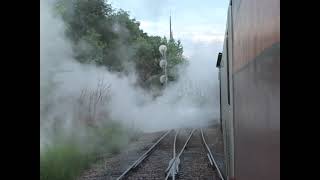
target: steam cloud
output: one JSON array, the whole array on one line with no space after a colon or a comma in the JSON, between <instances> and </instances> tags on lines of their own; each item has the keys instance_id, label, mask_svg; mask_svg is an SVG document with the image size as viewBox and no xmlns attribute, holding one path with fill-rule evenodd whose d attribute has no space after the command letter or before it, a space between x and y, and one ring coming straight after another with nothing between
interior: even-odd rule
<instances>
[{"instance_id":1,"label":"steam cloud","mask_svg":"<svg viewBox=\"0 0 320 180\"><path fill-rule=\"evenodd\" d=\"M107 71L107 69L93 65L84 65L79 63L73 58L73 54L70 43L64 35L65 26L62 20L53 16L50 4L46 1L40 1L40 68L40 77L41 93L40 106L41 110L40 131L40 147L44 144L49 143L56 121L62 122L61 128L66 130L66 132L74 132L81 133L77 128L75 131L75 124L76 118L75 113L76 99L80 96L83 89L87 88L95 89L101 79L110 86L110 101L99 108L108 110L108 117L103 117L107 120L108 118L119 121L126 125L135 127L145 131L154 131L175 128L193 126L205 126L213 122L217 122L219 115L218 82L214 56L202 58L201 53L196 53L189 59L190 63L188 67L179 71L182 75L178 82L169 84L163 95L155 99L143 90L134 86L136 79L134 71L127 76L121 76ZM132 49L130 54L135 53ZM124 49L129 49L129 47L124 47Z\"/></svg>"}]
</instances>

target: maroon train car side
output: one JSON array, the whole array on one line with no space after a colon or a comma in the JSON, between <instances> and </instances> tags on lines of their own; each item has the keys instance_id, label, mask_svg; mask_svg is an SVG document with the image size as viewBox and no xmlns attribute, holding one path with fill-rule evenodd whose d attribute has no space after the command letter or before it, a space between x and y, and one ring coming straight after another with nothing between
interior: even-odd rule
<instances>
[{"instance_id":1,"label":"maroon train car side","mask_svg":"<svg viewBox=\"0 0 320 180\"><path fill-rule=\"evenodd\" d=\"M225 151L225 173L226 179L245 180L280 180L280 0L231 0L229 5L227 22L222 57L218 58L217 67L219 68L221 125L223 132Z\"/></svg>"}]
</instances>

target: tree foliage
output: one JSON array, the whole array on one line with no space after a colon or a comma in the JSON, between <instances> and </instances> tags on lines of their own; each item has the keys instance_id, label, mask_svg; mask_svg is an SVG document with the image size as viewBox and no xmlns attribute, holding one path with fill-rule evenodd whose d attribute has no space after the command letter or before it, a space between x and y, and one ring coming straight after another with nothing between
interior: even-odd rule
<instances>
[{"instance_id":1,"label":"tree foliage","mask_svg":"<svg viewBox=\"0 0 320 180\"><path fill-rule=\"evenodd\" d=\"M67 27L65 34L71 41L75 55L75 59L82 63L92 63L101 66L107 67L110 71L125 72L131 71L129 67L133 65L136 72L142 85L156 75L160 75L162 71L159 66L159 62L161 57L160 53L158 49L161 44L165 44L168 48L167 53L169 75L173 81L176 77L175 73L177 65L187 61L183 56L183 48L180 41L168 40L164 37L154 36L150 36L139 28L140 24L137 20L130 18L129 12L122 10L116 10L104 0L58 0L55 7L57 14L62 17Z\"/></svg>"}]
</instances>

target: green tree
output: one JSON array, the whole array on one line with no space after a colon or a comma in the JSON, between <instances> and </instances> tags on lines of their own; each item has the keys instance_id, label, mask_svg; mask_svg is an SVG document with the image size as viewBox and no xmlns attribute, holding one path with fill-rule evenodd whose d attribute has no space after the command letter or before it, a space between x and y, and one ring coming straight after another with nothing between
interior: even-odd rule
<instances>
[{"instance_id":1,"label":"green tree","mask_svg":"<svg viewBox=\"0 0 320 180\"><path fill-rule=\"evenodd\" d=\"M161 74L162 70L159 66L159 62L161 57L160 53L158 49L161 44L167 45L168 49L167 53L168 63L169 81L177 79L177 65L187 62L183 55L183 48L180 41L171 40L167 41L166 37L150 36L140 29L140 23L136 20L131 18L128 12L121 9L116 11L112 7L107 1L101 0L58 0L55 8L58 15L60 15L66 24L66 35L72 42L75 58L82 63L93 63L98 65L107 67L110 71L127 72L127 64L134 64L137 73L139 77L139 84L142 85L151 78Z\"/></svg>"}]
</instances>

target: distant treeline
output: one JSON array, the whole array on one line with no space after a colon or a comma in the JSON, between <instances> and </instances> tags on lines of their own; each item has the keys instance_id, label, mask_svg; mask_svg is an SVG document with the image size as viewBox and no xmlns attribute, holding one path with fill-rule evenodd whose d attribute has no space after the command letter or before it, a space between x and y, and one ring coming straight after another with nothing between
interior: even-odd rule
<instances>
[{"instance_id":1,"label":"distant treeline","mask_svg":"<svg viewBox=\"0 0 320 180\"><path fill-rule=\"evenodd\" d=\"M116 10L104 0L58 0L55 7L57 15L61 16L66 25L66 35L72 43L72 47L75 54L75 59L82 63L92 63L101 66L107 67L109 71L127 73L134 69L138 75L139 80L139 84L148 87L155 82L159 82L159 76L163 72L159 65L161 55L159 51L159 46L164 43L167 47L169 81L177 78L176 69L176 64L186 63L186 59L183 56L183 48L180 41L171 40L167 40L166 37L151 36L139 29L140 23L134 19L129 17L129 13L121 9Z\"/></svg>"}]
</instances>

